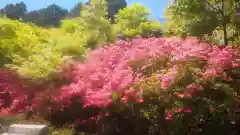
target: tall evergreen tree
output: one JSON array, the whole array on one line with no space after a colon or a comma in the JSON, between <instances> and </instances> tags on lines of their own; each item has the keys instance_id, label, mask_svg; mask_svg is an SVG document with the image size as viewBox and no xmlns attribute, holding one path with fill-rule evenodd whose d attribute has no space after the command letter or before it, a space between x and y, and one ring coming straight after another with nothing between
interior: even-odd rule
<instances>
[{"instance_id":1,"label":"tall evergreen tree","mask_svg":"<svg viewBox=\"0 0 240 135\"><path fill-rule=\"evenodd\" d=\"M82 2L78 2L72 9L71 8L68 14L68 17L73 18L79 17L80 15L80 11L83 5L83 3Z\"/></svg>"},{"instance_id":2,"label":"tall evergreen tree","mask_svg":"<svg viewBox=\"0 0 240 135\"><path fill-rule=\"evenodd\" d=\"M45 8L35 11L29 12L25 14L24 19L26 21L32 22L38 25L46 27L53 26L58 26L60 25L60 21L66 17L68 13L68 10L64 9L61 7L55 4L52 4Z\"/></svg>"},{"instance_id":3,"label":"tall evergreen tree","mask_svg":"<svg viewBox=\"0 0 240 135\"><path fill-rule=\"evenodd\" d=\"M16 19L18 20L24 16L24 15L27 11L27 7L25 3L23 2L19 2L21 3L18 3L14 5L15 4L10 4L6 5L3 9L1 9L2 14L5 14L8 18L12 19Z\"/></svg>"},{"instance_id":4,"label":"tall evergreen tree","mask_svg":"<svg viewBox=\"0 0 240 135\"><path fill-rule=\"evenodd\" d=\"M108 16L112 23L113 22L115 21L115 16L119 11L119 10L124 8L128 5L127 4L125 0L107 0L108 4Z\"/></svg>"}]
</instances>

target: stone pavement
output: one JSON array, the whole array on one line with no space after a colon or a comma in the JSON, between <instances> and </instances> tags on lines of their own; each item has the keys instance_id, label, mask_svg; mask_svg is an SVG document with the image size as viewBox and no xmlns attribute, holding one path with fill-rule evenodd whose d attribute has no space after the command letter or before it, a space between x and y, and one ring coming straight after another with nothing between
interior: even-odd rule
<instances>
[{"instance_id":1,"label":"stone pavement","mask_svg":"<svg viewBox=\"0 0 240 135\"><path fill-rule=\"evenodd\" d=\"M0 134L3 135L48 135L49 130L47 125L28 125L18 124L14 124L10 126L8 132L9 133Z\"/></svg>"}]
</instances>

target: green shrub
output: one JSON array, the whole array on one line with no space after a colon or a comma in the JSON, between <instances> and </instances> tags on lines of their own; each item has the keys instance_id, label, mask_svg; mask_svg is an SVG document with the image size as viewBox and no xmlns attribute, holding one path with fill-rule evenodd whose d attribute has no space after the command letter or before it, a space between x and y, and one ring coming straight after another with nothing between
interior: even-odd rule
<instances>
[{"instance_id":1,"label":"green shrub","mask_svg":"<svg viewBox=\"0 0 240 135\"><path fill-rule=\"evenodd\" d=\"M1 55L5 58L9 59L8 63L3 63L7 66L13 69L18 71L21 75L35 78L48 76L48 74L54 71L61 62L61 53L57 52L51 44L47 41L48 33L44 30L40 28L33 25L24 24L20 22L7 19L0 19L0 45Z\"/></svg>"}]
</instances>

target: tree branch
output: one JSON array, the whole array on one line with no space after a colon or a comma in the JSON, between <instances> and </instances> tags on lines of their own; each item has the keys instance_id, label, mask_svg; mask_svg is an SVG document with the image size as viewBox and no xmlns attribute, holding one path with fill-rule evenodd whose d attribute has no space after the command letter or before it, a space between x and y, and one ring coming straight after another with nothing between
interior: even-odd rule
<instances>
[{"instance_id":1,"label":"tree branch","mask_svg":"<svg viewBox=\"0 0 240 135\"><path fill-rule=\"evenodd\" d=\"M236 9L240 7L240 0L239 2L235 4L235 5L232 9L227 16L229 16L236 10L238 10Z\"/></svg>"},{"instance_id":2,"label":"tree branch","mask_svg":"<svg viewBox=\"0 0 240 135\"><path fill-rule=\"evenodd\" d=\"M209 0L203 0L205 3L217 12L223 13L221 12L223 12L219 7L219 9L215 7L209 2L207 1Z\"/></svg>"},{"instance_id":3,"label":"tree branch","mask_svg":"<svg viewBox=\"0 0 240 135\"><path fill-rule=\"evenodd\" d=\"M221 7L222 6L217 4L217 6L219 10L222 9L223 11L223 8ZM215 1L216 4L217 2L217 0L213 0ZM223 5L223 2L222 3Z\"/></svg>"}]
</instances>

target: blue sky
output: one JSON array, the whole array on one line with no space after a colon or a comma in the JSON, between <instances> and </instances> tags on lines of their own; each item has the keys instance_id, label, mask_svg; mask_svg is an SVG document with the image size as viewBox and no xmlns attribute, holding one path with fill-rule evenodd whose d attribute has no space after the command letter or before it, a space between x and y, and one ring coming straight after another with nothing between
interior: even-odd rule
<instances>
[{"instance_id":1,"label":"blue sky","mask_svg":"<svg viewBox=\"0 0 240 135\"><path fill-rule=\"evenodd\" d=\"M82 1L88 1L86 0L0 0L0 8L4 7L5 5L10 3L14 4L21 1L25 2L28 8L28 10L35 10L41 8L43 8L53 3L54 3L62 7L69 9L73 7L77 2ZM147 6L152 12L154 17L162 18L164 10L167 7L171 0L126 0L128 4L131 4L136 2L141 3Z\"/></svg>"}]
</instances>

